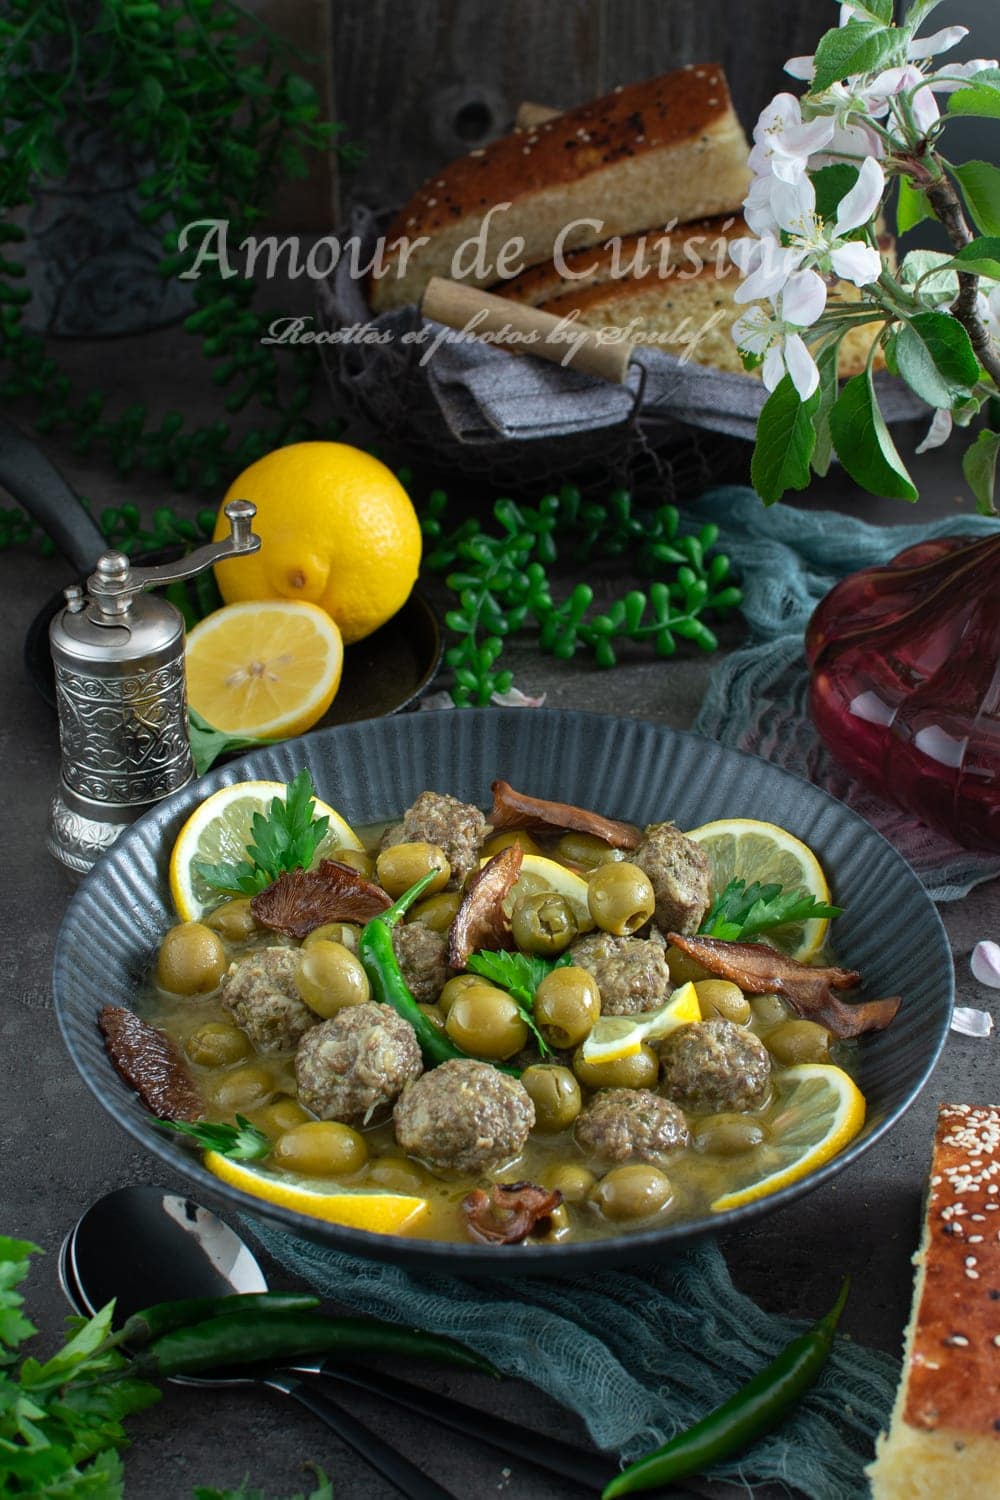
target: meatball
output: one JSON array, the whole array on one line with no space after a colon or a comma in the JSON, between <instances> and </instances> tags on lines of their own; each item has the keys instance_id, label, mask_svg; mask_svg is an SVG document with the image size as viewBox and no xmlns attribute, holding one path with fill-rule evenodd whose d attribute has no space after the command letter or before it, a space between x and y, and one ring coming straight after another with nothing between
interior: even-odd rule
<instances>
[{"instance_id":1,"label":"meatball","mask_svg":"<svg viewBox=\"0 0 1000 1500\"><path fill-rule=\"evenodd\" d=\"M632 856L632 861L645 871L652 884L656 898L654 921L663 932L674 931L686 936L695 933L711 903L710 864L705 852L671 823L648 826L639 846Z\"/></svg>"},{"instance_id":2,"label":"meatball","mask_svg":"<svg viewBox=\"0 0 1000 1500\"><path fill-rule=\"evenodd\" d=\"M405 842L429 842L443 849L451 865L450 889L460 889L469 874L479 866L479 848L491 830L480 810L449 795L425 790L403 816L402 837Z\"/></svg>"},{"instance_id":3,"label":"meatball","mask_svg":"<svg viewBox=\"0 0 1000 1500\"><path fill-rule=\"evenodd\" d=\"M620 1163L631 1159L655 1162L665 1154L687 1144L689 1135L684 1115L676 1105L652 1091L644 1089L612 1088L597 1092L578 1116L575 1127L575 1140L583 1150L606 1161Z\"/></svg>"},{"instance_id":4,"label":"meatball","mask_svg":"<svg viewBox=\"0 0 1000 1500\"><path fill-rule=\"evenodd\" d=\"M655 1008L667 998L672 987L662 942L615 936L605 933L593 933L576 940L570 947L571 960L592 974L599 990L602 1015L628 1015Z\"/></svg>"},{"instance_id":5,"label":"meatball","mask_svg":"<svg viewBox=\"0 0 1000 1500\"><path fill-rule=\"evenodd\" d=\"M749 1111L759 1107L767 1096L770 1073L770 1059L766 1047L755 1034L724 1019L711 1020L683 1025L668 1035L660 1046L662 1092L686 1111L697 1114Z\"/></svg>"},{"instance_id":6,"label":"meatball","mask_svg":"<svg viewBox=\"0 0 1000 1500\"><path fill-rule=\"evenodd\" d=\"M402 926L398 925L392 930L392 943L405 982L418 1002L434 1003L450 975L447 964L447 937L418 922Z\"/></svg>"},{"instance_id":7,"label":"meatball","mask_svg":"<svg viewBox=\"0 0 1000 1500\"><path fill-rule=\"evenodd\" d=\"M422 1055L413 1027L390 1006L370 1002L342 1009L336 1016L313 1027L300 1043L294 1060L299 1101L322 1119L362 1126L391 1105L405 1085L418 1077L422 1070Z\"/></svg>"},{"instance_id":8,"label":"meatball","mask_svg":"<svg viewBox=\"0 0 1000 1500\"><path fill-rule=\"evenodd\" d=\"M393 1110L396 1139L405 1152L423 1158L436 1168L476 1175L499 1167L521 1152L536 1118L533 1103L521 1082L484 1062L471 1059L455 1059L444 1062L406 1087Z\"/></svg>"},{"instance_id":9,"label":"meatball","mask_svg":"<svg viewBox=\"0 0 1000 1500\"><path fill-rule=\"evenodd\" d=\"M293 1049L305 1033L317 1023L318 1018L299 997L294 980L297 962L297 951L284 947L272 947L259 950L232 964L222 981L222 1000L237 1024L247 1035L260 1052L275 1052Z\"/></svg>"}]
</instances>

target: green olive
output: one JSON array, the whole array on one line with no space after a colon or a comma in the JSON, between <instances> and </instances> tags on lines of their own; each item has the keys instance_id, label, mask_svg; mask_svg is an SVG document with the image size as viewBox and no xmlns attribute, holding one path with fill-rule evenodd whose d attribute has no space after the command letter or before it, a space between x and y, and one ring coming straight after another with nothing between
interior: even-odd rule
<instances>
[{"instance_id":1,"label":"green olive","mask_svg":"<svg viewBox=\"0 0 1000 1500\"><path fill-rule=\"evenodd\" d=\"M418 1008L431 1023L435 1030L443 1034L445 1033L445 1016L436 1004L424 1003L418 1003Z\"/></svg>"},{"instance_id":2,"label":"green olive","mask_svg":"<svg viewBox=\"0 0 1000 1500\"><path fill-rule=\"evenodd\" d=\"M461 892L439 892L418 903L409 914L407 921L421 924L433 931L444 934L448 932L457 914L462 899Z\"/></svg>"},{"instance_id":3,"label":"green olive","mask_svg":"<svg viewBox=\"0 0 1000 1500\"><path fill-rule=\"evenodd\" d=\"M162 990L181 995L207 994L217 988L228 965L225 949L219 935L200 922L189 922L171 928L165 935L161 943L155 971L155 982Z\"/></svg>"},{"instance_id":4,"label":"green olive","mask_svg":"<svg viewBox=\"0 0 1000 1500\"><path fill-rule=\"evenodd\" d=\"M201 1067L218 1068L232 1064L250 1055L252 1049L250 1040L242 1030L228 1022L214 1021L204 1023L188 1035L184 1044L185 1051L191 1062Z\"/></svg>"},{"instance_id":5,"label":"green olive","mask_svg":"<svg viewBox=\"0 0 1000 1500\"><path fill-rule=\"evenodd\" d=\"M359 1132L340 1122L311 1120L295 1126L278 1137L273 1147L271 1158L274 1164L287 1170L309 1176L347 1176L359 1171L367 1162L368 1152L364 1138Z\"/></svg>"},{"instance_id":6,"label":"green olive","mask_svg":"<svg viewBox=\"0 0 1000 1500\"><path fill-rule=\"evenodd\" d=\"M752 997L750 1002L753 1015L756 1021L762 1026L767 1027L774 1026L788 1018L788 1008L780 996L776 994L764 994Z\"/></svg>"},{"instance_id":7,"label":"green olive","mask_svg":"<svg viewBox=\"0 0 1000 1500\"><path fill-rule=\"evenodd\" d=\"M672 983L676 986L686 982L695 982L711 978L708 971L676 946L668 945L666 956Z\"/></svg>"},{"instance_id":8,"label":"green olive","mask_svg":"<svg viewBox=\"0 0 1000 1500\"><path fill-rule=\"evenodd\" d=\"M304 940L303 946L307 947L317 942L328 941L338 943L349 949L352 953L356 953L361 930L360 925L344 922L334 922L324 924L312 930Z\"/></svg>"},{"instance_id":9,"label":"green olive","mask_svg":"<svg viewBox=\"0 0 1000 1500\"><path fill-rule=\"evenodd\" d=\"M824 1063L829 1061L829 1048L830 1034L822 1025L805 1019L792 1019L781 1022L766 1034L766 1045L770 1053L779 1063L788 1066L804 1063Z\"/></svg>"},{"instance_id":10,"label":"green olive","mask_svg":"<svg viewBox=\"0 0 1000 1500\"><path fill-rule=\"evenodd\" d=\"M210 1091L211 1103L220 1111L229 1117L237 1112L244 1113L261 1107L268 1103L276 1090L274 1075L267 1067L259 1063L253 1063L230 1070L214 1081Z\"/></svg>"},{"instance_id":11,"label":"green olive","mask_svg":"<svg viewBox=\"0 0 1000 1500\"><path fill-rule=\"evenodd\" d=\"M224 902L205 917L205 924L231 943L240 943L245 941L256 931L256 923L252 912L249 898L238 898Z\"/></svg>"},{"instance_id":12,"label":"green olive","mask_svg":"<svg viewBox=\"0 0 1000 1500\"><path fill-rule=\"evenodd\" d=\"M540 1220L531 1234L530 1238L539 1242L548 1243L559 1241L568 1237L571 1232L571 1223L567 1209L564 1204L558 1204L545 1219Z\"/></svg>"},{"instance_id":13,"label":"green olive","mask_svg":"<svg viewBox=\"0 0 1000 1500\"><path fill-rule=\"evenodd\" d=\"M572 1125L581 1110L582 1098L578 1081L569 1069L557 1064L541 1063L527 1067L521 1075L521 1082L532 1100L535 1110L535 1128L546 1133L561 1131Z\"/></svg>"},{"instance_id":14,"label":"green olive","mask_svg":"<svg viewBox=\"0 0 1000 1500\"><path fill-rule=\"evenodd\" d=\"M596 836L579 832L568 831L559 838L555 847L556 856L562 861L588 869L595 869L602 865L623 860L625 856L624 852L614 848Z\"/></svg>"},{"instance_id":15,"label":"green olive","mask_svg":"<svg viewBox=\"0 0 1000 1500\"><path fill-rule=\"evenodd\" d=\"M724 1019L739 1025L746 1025L751 1019L752 1011L750 1003L737 984L730 981L715 979L694 981L703 1019Z\"/></svg>"},{"instance_id":16,"label":"green olive","mask_svg":"<svg viewBox=\"0 0 1000 1500\"><path fill-rule=\"evenodd\" d=\"M471 973L461 973L448 980L443 987L437 999L437 1005L442 1014L446 1017L457 998L467 990L480 987L484 982L481 976Z\"/></svg>"},{"instance_id":17,"label":"green olive","mask_svg":"<svg viewBox=\"0 0 1000 1500\"><path fill-rule=\"evenodd\" d=\"M541 982L536 990L533 1009L536 1021L546 1041L555 1048L566 1049L576 1046L587 1036L600 1015L601 1009L600 994L593 976L580 966L569 965L551 971Z\"/></svg>"},{"instance_id":18,"label":"green olive","mask_svg":"<svg viewBox=\"0 0 1000 1500\"><path fill-rule=\"evenodd\" d=\"M741 1154L754 1148L763 1142L767 1133L762 1124L752 1117L730 1113L724 1113L704 1118L693 1133L693 1144L698 1151L728 1156Z\"/></svg>"},{"instance_id":19,"label":"green olive","mask_svg":"<svg viewBox=\"0 0 1000 1500\"><path fill-rule=\"evenodd\" d=\"M338 845L328 857L333 860L351 867L368 880L373 880L375 873L375 859L365 851Z\"/></svg>"},{"instance_id":20,"label":"green olive","mask_svg":"<svg viewBox=\"0 0 1000 1500\"><path fill-rule=\"evenodd\" d=\"M642 1164L632 1164L615 1168L606 1174L591 1192L590 1201L596 1205L605 1217L614 1220L633 1220L647 1218L663 1210L673 1198L673 1188L669 1178L656 1167Z\"/></svg>"},{"instance_id":21,"label":"green olive","mask_svg":"<svg viewBox=\"0 0 1000 1500\"><path fill-rule=\"evenodd\" d=\"M524 952L546 956L554 956L564 951L578 934L578 923L572 907L564 896L550 889L533 894L520 896L514 904L512 919L513 935L518 948Z\"/></svg>"},{"instance_id":22,"label":"green olive","mask_svg":"<svg viewBox=\"0 0 1000 1500\"><path fill-rule=\"evenodd\" d=\"M371 997L370 983L360 960L342 943L320 940L300 949L294 977L297 992L304 1003L318 1015L328 1019L345 1007L366 1003Z\"/></svg>"},{"instance_id":23,"label":"green olive","mask_svg":"<svg viewBox=\"0 0 1000 1500\"><path fill-rule=\"evenodd\" d=\"M465 1052L484 1058L502 1060L511 1057L524 1047L528 1038L528 1029L513 998L503 990L482 981L478 985L465 988L453 1001L447 1012L445 1028L452 1041Z\"/></svg>"},{"instance_id":24,"label":"green olive","mask_svg":"<svg viewBox=\"0 0 1000 1500\"><path fill-rule=\"evenodd\" d=\"M252 1123L273 1139L287 1132L301 1124L309 1122L313 1118L309 1113L296 1099L284 1095L276 1098L270 1103L252 1113Z\"/></svg>"},{"instance_id":25,"label":"green olive","mask_svg":"<svg viewBox=\"0 0 1000 1500\"><path fill-rule=\"evenodd\" d=\"M561 1192L565 1203L576 1204L584 1202L589 1196L597 1181L594 1173L581 1164L573 1162L558 1162L544 1171L540 1177L544 1186Z\"/></svg>"},{"instance_id":26,"label":"green olive","mask_svg":"<svg viewBox=\"0 0 1000 1500\"><path fill-rule=\"evenodd\" d=\"M451 877L451 865L443 849L437 845L420 841L394 844L378 855L375 868L377 881L393 898L397 898L424 876L433 872L435 877L426 888L426 894L432 895L444 889Z\"/></svg>"},{"instance_id":27,"label":"green olive","mask_svg":"<svg viewBox=\"0 0 1000 1500\"><path fill-rule=\"evenodd\" d=\"M647 875L637 865L627 862L600 865L592 873L588 882L588 905L592 918L601 929L617 936L628 936L636 932L649 921L655 910L656 900L652 885Z\"/></svg>"},{"instance_id":28,"label":"green olive","mask_svg":"<svg viewBox=\"0 0 1000 1500\"><path fill-rule=\"evenodd\" d=\"M582 1049L578 1048L573 1057L572 1066L578 1080L584 1087L594 1090L608 1088L654 1088L659 1074L659 1058L648 1044L643 1043L638 1053L611 1061L588 1064L582 1057Z\"/></svg>"},{"instance_id":29,"label":"green olive","mask_svg":"<svg viewBox=\"0 0 1000 1500\"><path fill-rule=\"evenodd\" d=\"M425 1194L430 1180L429 1174L418 1164L404 1157L387 1155L371 1160L364 1181L373 1183L389 1192L421 1196Z\"/></svg>"},{"instance_id":30,"label":"green olive","mask_svg":"<svg viewBox=\"0 0 1000 1500\"><path fill-rule=\"evenodd\" d=\"M492 835L481 845L481 852L484 857L491 857L513 845L519 846L524 854L540 855L541 851L540 847L526 830L505 830Z\"/></svg>"}]
</instances>

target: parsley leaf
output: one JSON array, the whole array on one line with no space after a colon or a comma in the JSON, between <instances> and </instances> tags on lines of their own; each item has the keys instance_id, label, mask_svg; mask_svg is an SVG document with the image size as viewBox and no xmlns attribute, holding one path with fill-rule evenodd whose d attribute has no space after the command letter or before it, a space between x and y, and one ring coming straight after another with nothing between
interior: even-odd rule
<instances>
[{"instance_id":1,"label":"parsley leaf","mask_svg":"<svg viewBox=\"0 0 1000 1500\"><path fill-rule=\"evenodd\" d=\"M790 924L818 918L831 918L841 914L843 908L818 902L810 895L797 891L786 891L780 884L754 882L749 885L743 879L737 878L730 881L723 891L716 896L699 929L700 934L728 941L734 941Z\"/></svg>"},{"instance_id":2,"label":"parsley leaf","mask_svg":"<svg viewBox=\"0 0 1000 1500\"><path fill-rule=\"evenodd\" d=\"M329 831L328 816L315 817L315 791L309 771L304 768L286 787L284 799L276 795L272 800L267 815L255 811L251 826L251 842L247 849L247 859L232 863L214 863L198 860L192 861L192 868L206 883L220 890L253 896L271 884L285 871L310 868L319 846Z\"/></svg>"},{"instance_id":3,"label":"parsley leaf","mask_svg":"<svg viewBox=\"0 0 1000 1500\"><path fill-rule=\"evenodd\" d=\"M248 1489L246 1479L234 1490L220 1490L216 1488L199 1486L194 1490L194 1500L268 1500L260 1489ZM333 1500L333 1488L323 1469L309 1464L315 1473L317 1484L315 1489L308 1495L298 1494L290 1500Z\"/></svg>"},{"instance_id":4,"label":"parsley leaf","mask_svg":"<svg viewBox=\"0 0 1000 1500\"><path fill-rule=\"evenodd\" d=\"M481 975L509 993L515 1001L522 1018L535 1038L542 1056L549 1056L551 1052L534 1019L533 1010L535 992L544 978L555 969L571 963L570 955L564 953L555 961L519 952L483 951L471 956L466 965L466 969Z\"/></svg>"},{"instance_id":5,"label":"parsley leaf","mask_svg":"<svg viewBox=\"0 0 1000 1500\"><path fill-rule=\"evenodd\" d=\"M272 1141L241 1114L236 1114L236 1126L227 1123L206 1121L194 1123L159 1120L154 1122L159 1128L184 1134L192 1138L201 1146L237 1161L251 1161L260 1159L271 1153Z\"/></svg>"}]
</instances>

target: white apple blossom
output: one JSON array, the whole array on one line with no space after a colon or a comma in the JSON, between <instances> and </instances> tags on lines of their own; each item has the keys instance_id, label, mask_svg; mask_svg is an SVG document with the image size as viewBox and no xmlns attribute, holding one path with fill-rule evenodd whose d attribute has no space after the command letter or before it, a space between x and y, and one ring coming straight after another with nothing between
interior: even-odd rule
<instances>
[{"instance_id":1,"label":"white apple blossom","mask_svg":"<svg viewBox=\"0 0 1000 1500\"><path fill-rule=\"evenodd\" d=\"M763 357L762 376L765 387L773 392L787 371L801 400L806 401L817 389L819 381L818 369L799 331L785 320L780 310L757 304L739 317L733 327L733 335L739 347L749 353Z\"/></svg>"},{"instance_id":2,"label":"white apple blossom","mask_svg":"<svg viewBox=\"0 0 1000 1500\"><path fill-rule=\"evenodd\" d=\"M919 455L941 446L947 442L951 435L953 428L953 419L950 411L939 407L935 412L925 437L913 452Z\"/></svg>"},{"instance_id":3,"label":"white apple blossom","mask_svg":"<svg viewBox=\"0 0 1000 1500\"><path fill-rule=\"evenodd\" d=\"M929 82L936 93L950 93L964 87L982 71L1000 69L1000 62L996 59L975 59L962 63L947 64L941 76L932 76Z\"/></svg>"},{"instance_id":4,"label":"white apple blossom","mask_svg":"<svg viewBox=\"0 0 1000 1500\"><path fill-rule=\"evenodd\" d=\"M776 96L761 114L753 132L754 145L748 158L751 169L758 177L772 174L782 180L793 182L804 177L810 155L828 144L834 132L834 121L824 118L803 122L800 101L794 95L783 93Z\"/></svg>"}]
</instances>

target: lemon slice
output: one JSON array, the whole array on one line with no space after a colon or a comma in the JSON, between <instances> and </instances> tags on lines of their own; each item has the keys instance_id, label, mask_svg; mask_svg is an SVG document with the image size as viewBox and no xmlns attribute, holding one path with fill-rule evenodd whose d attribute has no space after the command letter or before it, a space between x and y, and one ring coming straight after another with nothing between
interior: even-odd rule
<instances>
[{"instance_id":1,"label":"lemon slice","mask_svg":"<svg viewBox=\"0 0 1000 1500\"><path fill-rule=\"evenodd\" d=\"M824 1064L803 1064L791 1067L775 1077L778 1098L770 1122L770 1135L767 1145L758 1149L757 1157L766 1161L769 1171L754 1182L716 1199L711 1206L714 1211L723 1211L751 1203L802 1178L836 1155L859 1133L865 1121L866 1105L864 1097L850 1076L838 1067Z\"/></svg>"},{"instance_id":2,"label":"lemon slice","mask_svg":"<svg viewBox=\"0 0 1000 1500\"><path fill-rule=\"evenodd\" d=\"M309 602L265 601L229 604L206 617L188 635L186 647L187 694L192 707L216 728L232 734L268 738L281 738L305 732L326 713L339 687L343 664L343 642L337 625L324 610Z\"/></svg>"},{"instance_id":3,"label":"lemon slice","mask_svg":"<svg viewBox=\"0 0 1000 1500\"><path fill-rule=\"evenodd\" d=\"M527 853L523 857L519 879L512 888L504 904L510 911L525 889L535 890L543 886L562 894L572 908L581 932L592 930L594 923L589 910L587 881L578 874L555 861L544 856ZM530 882L520 883L524 876L530 876Z\"/></svg>"},{"instance_id":4,"label":"lemon slice","mask_svg":"<svg viewBox=\"0 0 1000 1500\"><path fill-rule=\"evenodd\" d=\"M266 815L274 797L284 800L285 784L272 781L246 781L221 788L198 806L183 825L171 852L169 872L170 889L177 913L182 921L199 920L225 898L219 890L203 881L193 868L193 861L202 860L209 863L236 862L245 858L255 811ZM330 823L329 832L317 850L316 861L329 856L336 847L363 848L362 842L341 816L324 802L316 798L314 816L327 816Z\"/></svg>"},{"instance_id":5,"label":"lemon slice","mask_svg":"<svg viewBox=\"0 0 1000 1500\"><path fill-rule=\"evenodd\" d=\"M693 983L689 982L682 985L659 1007L649 1011L625 1015L612 1015L600 1017L582 1044L582 1057L585 1062L601 1063L614 1061L640 1053L642 1043L660 1039L679 1026L702 1019L697 993Z\"/></svg>"},{"instance_id":6,"label":"lemon slice","mask_svg":"<svg viewBox=\"0 0 1000 1500\"><path fill-rule=\"evenodd\" d=\"M428 1210L428 1200L422 1197L380 1192L347 1192L335 1187L326 1191L292 1176L280 1176L243 1162L237 1162L214 1151L207 1151L204 1156L205 1166L221 1180L253 1197L324 1221L383 1234L402 1234L412 1228Z\"/></svg>"},{"instance_id":7,"label":"lemon slice","mask_svg":"<svg viewBox=\"0 0 1000 1500\"><path fill-rule=\"evenodd\" d=\"M831 900L829 887L821 865L809 847L777 825L750 819L737 818L714 821L688 832L687 836L703 848L712 864L712 895L720 894L731 880L742 877L746 882L779 883L783 888L812 896L817 902L826 903ZM806 961L815 956L824 942L829 925L829 919L815 918L767 932L766 940L798 960Z\"/></svg>"}]
</instances>

